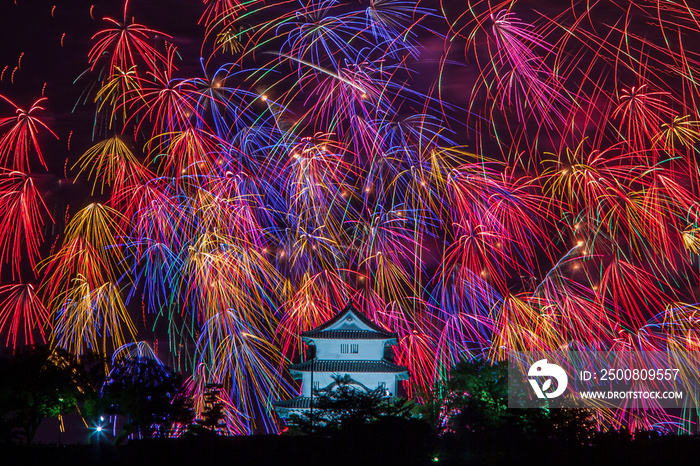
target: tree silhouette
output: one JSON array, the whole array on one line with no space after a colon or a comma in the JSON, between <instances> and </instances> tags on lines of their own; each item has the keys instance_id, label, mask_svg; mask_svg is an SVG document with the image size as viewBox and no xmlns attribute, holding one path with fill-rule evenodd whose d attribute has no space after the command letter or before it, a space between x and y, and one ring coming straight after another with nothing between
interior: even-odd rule
<instances>
[{"instance_id":1,"label":"tree silhouette","mask_svg":"<svg viewBox=\"0 0 700 466\"><path fill-rule=\"evenodd\" d=\"M74 356L60 349L51 350L44 346L24 348L13 355L3 355L0 359L0 442L9 442L21 439L28 444L32 444L40 423L46 418L59 416L76 410L79 403L94 393L89 383L84 368Z\"/></svg>"},{"instance_id":2,"label":"tree silhouette","mask_svg":"<svg viewBox=\"0 0 700 466\"><path fill-rule=\"evenodd\" d=\"M329 433L371 423L385 418L411 418L412 405L408 400L387 397L384 389L380 388L372 390L360 385L349 376L349 375L334 377L334 384L327 388L314 391L313 410L295 417L293 421L304 433Z\"/></svg>"},{"instance_id":3,"label":"tree silhouette","mask_svg":"<svg viewBox=\"0 0 700 466\"><path fill-rule=\"evenodd\" d=\"M189 399L181 393L181 377L156 360L142 357L134 357L120 360L114 365L101 390L102 406L105 414L125 416L126 420L122 433L114 440L117 445L129 436L134 434L141 438L168 437L172 435L175 428L188 426L192 421L194 416Z\"/></svg>"},{"instance_id":4,"label":"tree silhouette","mask_svg":"<svg viewBox=\"0 0 700 466\"><path fill-rule=\"evenodd\" d=\"M190 427L189 432L196 435L207 434L214 434L219 435L226 430L225 419L224 404L220 397L220 393L223 387L221 384L207 384L205 390L203 397L204 401L204 408L200 415Z\"/></svg>"},{"instance_id":5,"label":"tree silhouette","mask_svg":"<svg viewBox=\"0 0 700 466\"><path fill-rule=\"evenodd\" d=\"M458 433L507 430L516 433L536 433L540 436L544 435L554 437L566 435L575 438L587 438L592 428L591 415L589 411L582 409L549 409L545 406L539 409L520 409L508 408L508 376L507 361L498 362L491 364L480 359L460 363L452 370L441 400L443 417L442 424L444 430Z\"/></svg>"}]
</instances>

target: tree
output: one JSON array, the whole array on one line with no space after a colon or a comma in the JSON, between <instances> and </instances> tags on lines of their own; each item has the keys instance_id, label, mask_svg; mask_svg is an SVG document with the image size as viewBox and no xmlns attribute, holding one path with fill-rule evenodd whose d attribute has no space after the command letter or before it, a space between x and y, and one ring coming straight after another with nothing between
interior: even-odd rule
<instances>
[{"instance_id":1,"label":"tree","mask_svg":"<svg viewBox=\"0 0 700 466\"><path fill-rule=\"evenodd\" d=\"M174 428L178 426L186 427L193 421L194 414L191 408L191 402L182 392L181 377L156 360L142 357L133 357L120 360L114 365L101 390L101 402L104 414L123 415L126 419L122 433L114 440L117 445L129 436L135 434L142 438L161 437L171 436Z\"/></svg>"},{"instance_id":2,"label":"tree","mask_svg":"<svg viewBox=\"0 0 700 466\"><path fill-rule=\"evenodd\" d=\"M468 450L473 454L488 452L493 456L529 450L534 442L541 444L546 441L558 445L565 444L571 446L587 444L593 433L593 424L590 411L582 409L552 409L544 408L520 409L508 408L508 384L507 361L491 364L479 358L456 365L452 370L449 379L440 392L434 399L438 406L425 406L425 412L440 411L437 423L445 441L462 454Z\"/></svg>"},{"instance_id":3,"label":"tree","mask_svg":"<svg viewBox=\"0 0 700 466\"><path fill-rule=\"evenodd\" d=\"M447 430L467 430L472 432L481 430L499 428L512 421L511 414L507 409L508 396L507 391L507 368L502 364L489 365L482 361L478 360L467 363L463 363L454 368L447 386L444 408L446 426Z\"/></svg>"},{"instance_id":4,"label":"tree","mask_svg":"<svg viewBox=\"0 0 700 466\"><path fill-rule=\"evenodd\" d=\"M211 383L206 385L203 397L204 401L204 408L200 415L190 427L188 432L195 435L210 434L221 435L226 429L224 403L221 399L221 391L224 385Z\"/></svg>"},{"instance_id":5,"label":"tree","mask_svg":"<svg viewBox=\"0 0 700 466\"><path fill-rule=\"evenodd\" d=\"M427 464L429 458L433 456L436 437L433 429L428 423L414 415L414 406L410 401L386 396L385 390L380 388L372 390L360 385L347 375L343 377L335 377L335 383L330 387L314 392L314 412L296 417L296 425L303 433L319 435L333 439L336 450L345 452L347 464Z\"/></svg>"},{"instance_id":6,"label":"tree","mask_svg":"<svg viewBox=\"0 0 700 466\"><path fill-rule=\"evenodd\" d=\"M522 409L508 408L508 376L507 361L497 362L491 364L481 359L475 359L458 364L452 369L449 380L442 388L442 396L435 396L434 401L440 404L439 410L441 414L439 421L443 430L454 432L474 432L504 428L523 432L551 430L550 427L565 429L577 428L587 432L591 429L590 413L582 409L548 409L545 403L541 409Z\"/></svg>"},{"instance_id":7,"label":"tree","mask_svg":"<svg viewBox=\"0 0 700 466\"><path fill-rule=\"evenodd\" d=\"M0 442L10 442L19 438L32 445L38 427L45 418L56 417L76 410L79 403L94 393L82 364L72 355L59 348L52 350L44 346L24 348L15 354L0 356Z\"/></svg>"},{"instance_id":8,"label":"tree","mask_svg":"<svg viewBox=\"0 0 700 466\"><path fill-rule=\"evenodd\" d=\"M389 418L402 418L407 419L412 416L412 404L407 400L387 397L384 389L379 388L371 390L359 385L350 376L346 375L342 377L334 377L335 382L330 388L314 391L314 401L313 412L298 416L294 421L301 431L307 433L322 433L327 434Z\"/></svg>"}]
</instances>

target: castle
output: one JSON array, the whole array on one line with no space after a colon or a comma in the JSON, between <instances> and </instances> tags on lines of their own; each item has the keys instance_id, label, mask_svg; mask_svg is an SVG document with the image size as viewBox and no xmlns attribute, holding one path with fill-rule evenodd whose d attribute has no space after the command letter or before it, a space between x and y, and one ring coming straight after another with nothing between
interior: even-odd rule
<instances>
[{"instance_id":1,"label":"castle","mask_svg":"<svg viewBox=\"0 0 700 466\"><path fill-rule=\"evenodd\" d=\"M330 320L316 328L302 333L301 337L306 344L315 348L314 357L304 362L290 366L290 372L293 377L302 381L301 396L275 403L276 411L281 418L288 418L294 414L302 414L312 408L313 399L319 391L333 390L337 378L348 376L357 389L369 391L383 389L388 397L396 396L400 380L407 380L409 376L407 368L391 363L391 346L397 343L396 334L388 332L375 324L363 314L350 306Z\"/></svg>"}]
</instances>

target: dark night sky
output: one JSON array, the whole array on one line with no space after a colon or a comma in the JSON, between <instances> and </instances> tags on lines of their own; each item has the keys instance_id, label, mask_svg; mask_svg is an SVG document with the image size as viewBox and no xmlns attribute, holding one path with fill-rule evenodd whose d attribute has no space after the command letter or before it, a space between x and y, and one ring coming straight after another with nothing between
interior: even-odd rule
<instances>
[{"instance_id":1,"label":"dark night sky","mask_svg":"<svg viewBox=\"0 0 700 466\"><path fill-rule=\"evenodd\" d=\"M4 71L0 85L0 93L22 108L29 106L43 95L49 99L42 104L46 110L37 115L57 134L58 140L43 130L39 140L48 166L48 173L35 161L32 173L56 222L48 238L62 231L64 212L74 213L89 202L106 200L99 196L90 197L88 183L75 177L76 171L69 170L81 154L105 135L99 133L93 141L92 133L95 107L94 100L95 90L86 93L95 78L87 73L81 77L89 68L88 53L93 44L92 36L109 24L102 19L106 16L122 22L124 2L111 0L5 0L0 17L0 72ZM201 0L174 0L162 1L130 0L128 19L170 35L181 59L176 62L178 78L189 78L202 75L199 59L205 32L203 25L197 24L205 8ZM424 49L421 58L410 65L414 68L411 85L426 93L435 82L440 56L443 51L443 39L435 35L422 38ZM468 97L464 82L464 65L447 64L442 83L443 95L450 102L466 106ZM9 104L0 101L0 117L12 115L12 109ZM464 133L463 123L453 122L457 139ZM211 40L204 47L205 57L211 50ZM53 240L48 239L43 246L46 253ZM444 29L444 19L435 19L440 22L438 29ZM276 13L274 8L267 13L271 16ZM138 155L141 147L132 147Z\"/></svg>"},{"instance_id":2,"label":"dark night sky","mask_svg":"<svg viewBox=\"0 0 700 466\"><path fill-rule=\"evenodd\" d=\"M73 83L88 66L88 52L92 44L91 36L107 25L102 19L109 16L121 22L124 2L112 0L5 0L0 8L0 72L4 71L0 85L0 94L7 96L21 107L29 105L41 96L43 87L47 98L44 120L61 139L57 142L45 133L41 143L46 149L50 172L62 177L66 157L72 163L91 143L88 127L93 124L94 105L91 99L76 106L89 83L89 78ZM129 5L129 17L139 23L171 35L181 59L178 63L177 77L188 78L202 74L199 59L205 28L197 23L205 7L201 0L130 0ZM441 77L442 99L464 109L468 104L475 70L455 42L451 45L456 52L449 59ZM420 40L424 48L421 58L410 65L413 70L412 85L420 91L428 91L437 78L437 64L445 45L441 37L427 35ZM550 9L551 1L518 1L518 12L526 22L536 21L539 14ZM451 18L458 18L465 2L449 0L441 2L421 2L422 6L435 9L444 7ZM464 130L464 113L460 110L457 117L461 124L451 124L460 143L467 142L459 139ZM596 8L601 21L605 21L607 9L604 5ZM445 31L444 19L435 17L437 31ZM0 106L0 117L12 109L3 102ZM15 71L13 84L11 78L21 56L21 68ZM72 130L71 151L68 150L68 137ZM205 57L211 49L210 43L205 46ZM269 14L274 16L275 8Z\"/></svg>"},{"instance_id":3,"label":"dark night sky","mask_svg":"<svg viewBox=\"0 0 700 466\"><path fill-rule=\"evenodd\" d=\"M89 68L88 53L93 44L92 36L109 24L102 19L107 16L121 22L123 14L123 2L72 0L57 1L39 0L6 0L0 8L0 40L3 45L0 49L0 94L8 98L21 108L28 108L43 95L48 99L42 105L45 110L36 114L57 135L58 140L42 129L39 140L48 168L48 172L33 157L32 174L56 223L48 227L42 253L44 258L58 234L62 232L66 208L71 215L89 202L105 201L99 195L91 198L88 183L83 180L75 180L75 172L70 170L81 154L105 134L99 134L92 140L95 105L93 100L96 91L86 92L95 79L87 73L81 77ZM197 24L203 10L203 3L196 1L175 0L171 1L131 1L129 5L130 19L171 36L182 59L177 64L179 77L191 77L200 74L199 56L204 27ZM7 102L0 102L0 118L13 115L13 109ZM3 270L2 283L12 281L7 271Z\"/></svg>"}]
</instances>

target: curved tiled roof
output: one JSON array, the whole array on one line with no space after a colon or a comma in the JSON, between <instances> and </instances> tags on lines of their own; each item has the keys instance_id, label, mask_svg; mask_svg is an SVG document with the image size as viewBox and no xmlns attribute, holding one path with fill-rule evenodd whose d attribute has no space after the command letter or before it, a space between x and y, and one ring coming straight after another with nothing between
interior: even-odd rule
<instances>
[{"instance_id":1,"label":"curved tiled roof","mask_svg":"<svg viewBox=\"0 0 700 466\"><path fill-rule=\"evenodd\" d=\"M398 373L409 372L406 367L397 365L386 360L312 360L290 366L290 372L309 372L313 369L314 372L346 373Z\"/></svg>"},{"instance_id":2,"label":"curved tiled roof","mask_svg":"<svg viewBox=\"0 0 700 466\"><path fill-rule=\"evenodd\" d=\"M288 400L278 401L274 403L275 408L298 409L310 408L311 404L311 397L297 397Z\"/></svg>"},{"instance_id":3,"label":"curved tiled roof","mask_svg":"<svg viewBox=\"0 0 700 466\"><path fill-rule=\"evenodd\" d=\"M357 340L380 340L395 339L395 334L381 333L375 331L363 330L326 330L317 332L311 331L303 333L305 337L311 337L317 339Z\"/></svg>"},{"instance_id":4,"label":"curved tiled roof","mask_svg":"<svg viewBox=\"0 0 700 466\"><path fill-rule=\"evenodd\" d=\"M339 313L331 319L319 326L309 331L302 332L301 336L307 338L322 338L353 339L353 337L345 337L331 336L338 332L358 332L357 335L363 335L354 337L354 339L396 339L396 334L387 331L373 322L361 312L355 310L352 306L348 306L343 311ZM346 317L350 313L354 314L362 323L368 326L371 330L326 330Z\"/></svg>"}]
</instances>

